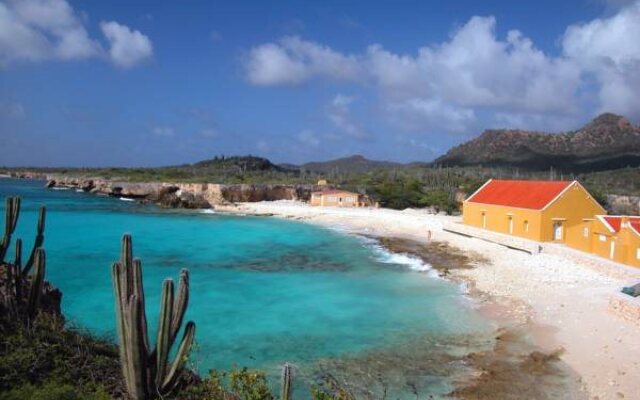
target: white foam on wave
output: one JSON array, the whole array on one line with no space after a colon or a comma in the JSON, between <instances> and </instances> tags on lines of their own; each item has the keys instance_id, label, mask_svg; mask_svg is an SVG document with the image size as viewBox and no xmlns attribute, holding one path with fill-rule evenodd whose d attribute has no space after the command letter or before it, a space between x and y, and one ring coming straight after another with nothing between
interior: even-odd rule
<instances>
[{"instance_id":1,"label":"white foam on wave","mask_svg":"<svg viewBox=\"0 0 640 400\"><path fill-rule=\"evenodd\" d=\"M68 190L71 188L65 187L53 187L50 189L55 190Z\"/></svg>"},{"instance_id":2,"label":"white foam on wave","mask_svg":"<svg viewBox=\"0 0 640 400\"><path fill-rule=\"evenodd\" d=\"M82 189L76 189L75 191L81 193L85 191Z\"/></svg>"},{"instance_id":3,"label":"white foam on wave","mask_svg":"<svg viewBox=\"0 0 640 400\"><path fill-rule=\"evenodd\" d=\"M372 246L375 253L377 261L388 264L400 265L414 271L427 273L433 277L440 277L432 265L428 264L418 257L404 253L394 253L389 251L378 244Z\"/></svg>"},{"instance_id":4,"label":"white foam on wave","mask_svg":"<svg viewBox=\"0 0 640 400\"><path fill-rule=\"evenodd\" d=\"M136 200L134 199L124 197L120 197L119 200L124 201L132 202Z\"/></svg>"},{"instance_id":5,"label":"white foam on wave","mask_svg":"<svg viewBox=\"0 0 640 400\"><path fill-rule=\"evenodd\" d=\"M214 214L216 213L215 210L211 209L203 209L199 211L199 213L206 214Z\"/></svg>"}]
</instances>

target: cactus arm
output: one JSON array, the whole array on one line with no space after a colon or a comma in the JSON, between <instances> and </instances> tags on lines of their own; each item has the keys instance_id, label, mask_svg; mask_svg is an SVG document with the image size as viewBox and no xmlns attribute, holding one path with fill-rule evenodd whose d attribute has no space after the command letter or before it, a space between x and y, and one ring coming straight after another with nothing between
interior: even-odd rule
<instances>
[{"instance_id":1,"label":"cactus arm","mask_svg":"<svg viewBox=\"0 0 640 400\"><path fill-rule=\"evenodd\" d=\"M168 393L175 388L174 387L178 380L179 374L191 350L195 334L195 324L190 320L186 325L182 340L178 349L174 360L163 382L161 389L161 393Z\"/></svg>"},{"instance_id":2,"label":"cactus arm","mask_svg":"<svg viewBox=\"0 0 640 400\"><path fill-rule=\"evenodd\" d=\"M22 240L17 238L15 245L15 251L14 266L13 270L14 274L12 283L14 287L16 302L18 302L21 297L22 291L22 272L21 268L22 256Z\"/></svg>"},{"instance_id":3,"label":"cactus arm","mask_svg":"<svg viewBox=\"0 0 640 400\"><path fill-rule=\"evenodd\" d=\"M133 292L133 286L132 273L131 273L133 265L133 255L132 240L131 235L125 234L122 239L121 254L121 259L120 261L124 268L124 271L126 271L124 278L125 288L125 301L128 301L129 297Z\"/></svg>"},{"instance_id":4,"label":"cactus arm","mask_svg":"<svg viewBox=\"0 0 640 400\"><path fill-rule=\"evenodd\" d=\"M141 304L140 307L141 332L145 354L149 354L150 345L149 344L147 326L147 321L145 307L145 299L143 283L141 260L137 259L133 259L132 275L134 292Z\"/></svg>"},{"instance_id":5,"label":"cactus arm","mask_svg":"<svg viewBox=\"0 0 640 400\"><path fill-rule=\"evenodd\" d=\"M23 271L23 275L28 273L32 267L34 260L36 249L42 247L44 243L44 234L46 213L46 209L43 205L40 209L39 213L36 237L31 251L30 256L25 266Z\"/></svg>"},{"instance_id":6,"label":"cactus arm","mask_svg":"<svg viewBox=\"0 0 640 400\"><path fill-rule=\"evenodd\" d=\"M13 233L14 233L18 218L19 218L20 206L20 198L16 197L9 197L6 199L5 222L5 230L2 241L0 244L0 263L3 263L7 252L11 242L11 238Z\"/></svg>"},{"instance_id":7,"label":"cactus arm","mask_svg":"<svg viewBox=\"0 0 640 400\"><path fill-rule=\"evenodd\" d=\"M149 397L147 396L146 361L146 353L143 347L142 333L140 321L141 307L140 299L134 294L130 298L127 307L128 332L129 336L128 340L129 346L128 356L129 358L128 371L130 384L129 393L135 400L145 400Z\"/></svg>"},{"instance_id":8,"label":"cactus arm","mask_svg":"<svg viewBox=\"0 0 640 400\"><path fill-rule=\"evenodd\" d=\"M128 392L132 386L129 380L128 367L129 363L128 358L128 350L129 346L127 338L127 325L125 321L126 317L126 311L122 293L123 289L122 283L123 265L117 262L112 264L112 278L116 308L116 315L117 331L120 343L119 350L121 367Z\"/></svg>"},{"instance_id":9,"label":"cactus arm","mask_svg":"<svg viewBox=\"0 0 640 400\"><path fill-rule=\"evenodd\" d=\"M287 363L283 366L281 384L281 395L280 400L290 400L292 392L292 372L290 364Z\"/></svg>"},{"instance_id":10,"label":"cactus arm","mask_svg":"<svg viewBox=\"0 0 640 400\"><path fill-rule=\"evenodd\" d=\"M156 345L157 352L156 365L156 387L161 387L166 371L167 365L167 361L171 344L169 340L172 316L174 289L173 279L165 279L163 283L161 302L161 306Z\"/></svg>"},{"instance_id":11,"label":"cactus arm","mask_svg":"<svg viewBox=\"0 0 640 400\"><path fill-rule=\"evenodd\" d=\"M29 292L27 312L29 317L32 318L35 316L37 308L39 304L44 283L45 267L45 258L46 258L44 250L40 248L36 252L34 266L35 266L30 285L30 292Z\"/></svg>"},{"instance_id":12,"label":"cactus arm","mask_svg":"<svg viewBox=\"0 0 640 400\"><path fill-rule=\"evenodd\" d=\"M178 293L173 308L173 318L171 324L170 344L172 345L182 324L185 312L188 305L189 295L189 271L186 269L182 269L180 273Z\"/></svg>"}]
</instances>

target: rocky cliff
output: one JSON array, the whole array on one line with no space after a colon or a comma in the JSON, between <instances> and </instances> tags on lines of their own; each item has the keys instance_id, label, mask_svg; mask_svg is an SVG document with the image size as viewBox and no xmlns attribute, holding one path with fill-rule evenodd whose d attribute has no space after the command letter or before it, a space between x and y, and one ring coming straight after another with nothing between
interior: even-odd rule
<instances>
[{"instance_id":1,"label":"rocky cliff","mask_svg":"<svg viewBox=\"0 0 640 400\"><path fill-rule=\"evenodd\" d=\"M237 202L252 202L282 200L308 200L312 191L318 188L312 185L231 184L191 183L165 183L157 182L143 183L116 181L99 178L83 178L55 175L49 175L47 179L47 187L78 189L85 192L133 199L143 202L151 202L165 207L176 208L208 208L218 205L229 204Z\"/></svg>"}]
</instances>

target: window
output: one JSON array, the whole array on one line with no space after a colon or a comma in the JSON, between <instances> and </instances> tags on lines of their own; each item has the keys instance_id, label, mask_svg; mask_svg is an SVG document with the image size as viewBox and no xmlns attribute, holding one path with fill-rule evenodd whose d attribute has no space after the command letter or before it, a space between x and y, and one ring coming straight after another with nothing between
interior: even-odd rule
<instances>
[{"instance_id":1,"label":"window","mask_svg":"<svg viewBox=\"0 0 640 400\"><path fill-rule=\"evenodd\" d=\"M583 236L586 238L588 238L589 234L589 229L590 228L587 227L583 228Z\"/></svg>"},{"instance_id":2,"label":"window","mask_svg":"<svg viewBox=\"0 0 640 400\"><path fill-rule=\"evenodd\" d=\"M640 259L640 248L638 248L636 252L636 257L639 261Z\"/></svg>"},{"instance_id":3,"label":"window","mask_svg":"<svg viewBox=\"0 0 640 400\"><path fill-rule=\"evenodd\" d=\"M524 230L525 232L529 232L529 222L525 220L523 226L524 226Z\"/></svg>"},{"instance_id":4,"label":"window","mask_svg":"<svg viewBox=\"0 0 640 400\"><path fill-rule=\"evenodd\" d=\"M487 224L487 220L486 213L484 212L482 212L482 227L485 228L486 228Z\"/></svg>"},{"instance_id":5,"label":"window","mask_svg":"<svg viewBox=\"0 0 640 400\"><path fill-rule=\"evenodd\" d=\"M335 196L329 196L328 199L330 202L335 202L337 201L337 197Z\"/></svg>"},{"instance_id":6,"label":"window","mask_svg":"<svg viewBox=\"0 0 640 400\"><path fill-rule=\"evenodd\" d=\"M354 201L354 198L351 196L347 196L346 198L346 202L349 202L350 203Z\"/></svg>"},{"instance_id":7,"label":"window","mask_svg":"<svg viewBox=\"0 0 640 400\"><path fill-rule=\"evenodd\" d=\"M606 242L606 236L601 234L599 236L599 241L604 242Z\"/></svg>"}]
</instances>

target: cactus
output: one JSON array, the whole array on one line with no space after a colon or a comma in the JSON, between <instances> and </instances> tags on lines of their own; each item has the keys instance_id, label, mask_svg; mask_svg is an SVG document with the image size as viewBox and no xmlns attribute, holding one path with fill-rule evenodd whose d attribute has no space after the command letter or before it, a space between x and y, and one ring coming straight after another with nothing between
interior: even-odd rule
<instances>
[{"instance_id":1,"label":"cactus","mask_svg":"<svg viewBox=\"0 0 640 400\"><path fill-rule=\"evenodd\" d=\"M289 363L285 363L282 370L281 383L281 393L280 400L291 400L292 390L293 392L292 385L292 369Z\"/></svg>"},{"instance_id":2,"label":"cactus","mask_svg":"<svg viewBox=\"0 0 640 400\"><path fill-rule=\"evenodd\" d=\"M19 216L20 208L20 204L21 200L17 197L9 197L6 199L5 222L5 230L2 241L0 244L0 264L4 263L4 259L9 248L11 242L11 238L15 230Z\"/></svg>"},{"instance_id":3,"label":"cactus","mask_svg":"<svg viewBox=\"0 0 640 400\"><path fill-rule=\"evenodd\" d=\"M157 336L156 346L152 351L149 345L142 275L141 260L133 258L131 235L124 235L122 241L121 260L113 264L112 271L118 328L121 367L128 393L133 399L140 400L161 397L169 393L174 389L183 366L190 351L195 333L195 324L191 321L186 324L183 336L173 361L169 364L169 355L181 326L188 303L189 281L188 271L184 268L181 272L177 296L174 296L174 281L168 278L163 282L160 315Z\"/></svg>"},{"instance_id":4,"label":"cactus","mask_svg":"<svg viewBox=\"0 0 640 400\"><path fill-rule=\"evenodd\" d=\"M15 254L13 263L5 262L5 258L11 244L12 237L18 222L20 212L21 200L17 197L8 197L6 201L5 222L5 232L0 247L0 263L4 266L6 273L6 286L4 302L5 307L14 315L21 317L28 321L34 318L37 314L44 285L45 267L45 253L42 247L44 240L44 232L46 212L45 207L41 207L39 216L36 236L29 260L26 265L22 268L22 240L18 238L15 243ZM24 279L35 264L35 269L28 280Z\"/></svg>"},{"instance_id":5,"label":"cactus","mask_svg":"<svg viewBox=\"0 0 640 400\"><path fill-rule=\"evenodd\" d=\"M28 273L32 267L34 263L37 249L42 247L44 242L44 234L46 213L46 209L43 205L39 210L39 214L37 228L37 232L31 252L28 260L22 272L24 274Z\"/></svg>"},{"instance_id":6,"label":"cactus","mask_svg":"<svg viewBox=\"0 0 640 400\"><path fill-rule=\"evenodd\" d=\"M29 292L27 300L27 315L29 319L33 319L36 316L39 305L44 283L45 267L45 252L42 248L38 248L35 253L34 260L34 266L35 264L34 272L31 278L30 283Z\"/></svg>"}]
</instances>

